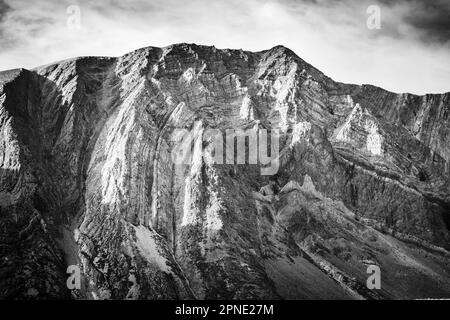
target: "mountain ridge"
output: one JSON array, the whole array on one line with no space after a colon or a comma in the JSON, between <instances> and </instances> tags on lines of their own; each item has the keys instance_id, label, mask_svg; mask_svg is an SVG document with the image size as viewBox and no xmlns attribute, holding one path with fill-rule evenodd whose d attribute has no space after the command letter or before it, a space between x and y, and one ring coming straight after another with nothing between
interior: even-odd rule
<instances>
[{"instance_id":1,"label":"mountain ridge","mask_svg":"<svg viewBox=\"0 0 450 320\"><path fill-rule=\"evenodd\" d=\"M164 49L186 45L190 46L194 46L208 48L212 48L216 50L223 51L240 51L248 53L263 53L279 48L285 49L289 51L293 55L312 67L317 70L319 70L304 60L300 57L293 51L287 47L283 45L276 45L269 49L258 51L253 51L241 49L237 49L227 48L221 49L217 48L213 45L199 45L195 43L188 43L182 42L180 43L176 43L162 47L147 46L136 49L126 53L120 56L79 56L60 60L37 66L30 69L24 68L16 68L4 70L0 70L0 73L13 71L14 70L22 70L35 71L58 64L66 62L92 58L107 59L115 59L125 55L132 54L142 50L151 49ZM352 85L362 87L364 86L377 88L390 93L402 95L409 95L413 96L422 97L430 95L446 95L450 93L450 89L444 92L434 93L417 94L409 92L398 92L385 89L383 87L368 83L356 84L348 82L341 82L330 78L333 81L345 85Z\"/></svg>"},{"instance_id":2,"label":"mountain ridge","mask_svg":"<svg viewBox=\"0 0 450 320\"><path fill-rule=\"evenodd\" d=\"M250 53L262 53L278 48L286 49L292 54L306 63L310 64L304 60L293 51L287 47L283 45L275 45L269 49L258 51L253 51L241 49L224 48L222 49L217 48L213 45L199 45L195 43L190 43L182 42L180 43L176 43L162 47L147 46L136 49L126 53L121 56L131 54L132 54L141 50L145 50L151 48L158 49L162 49L185 45L192 46L202 47L207 48L212 48L216 50L235 51L240 51ZM12 70L21 69L27 70L34 71L50 66L64 62L86 58L104 58L108 59L121 57L119 56L79 56L77 57L64 59L53 62L28 69L24 68L15 68L7 70L1 70L0 72L4 72ZM400 94L406 94L420 97L430 95L440 95L449 94L450 90L445 92L433 93L417 94L409 92L398 92L385 89L381 86L379 86L368 83L357 84L337 81L331 78L335 82L348 85L363 86L371 86L391 93ZM311 65L313 68L318 69Z\"/></svg>"},{"instance_id":3,"label":"mountain ridge","mask_svg":"<svg viewBox=\"0 0 450 320\"><path fill-rule=\"evenodd\" d=\"M425 95L395 94L377 87L337 83L281 45L258 53L186 44L178 44L162 48L145 47L119 57L80 57L28 70L0 72L0 125L2 132L0 191L1 225L5 232L0 239L3 275L0 279L2 297L130 299L192 298L207 299L407 298L448 296L450 289L448 270L450 187L449 94ZM276 128L280 130L280 169L274 176L261 176L258 165L216 164L203 157L198 165L173 166L170 156L175 145L172 136L174 128L186 129L200 139L206 129L252 128ZM82 289L70 292L65 285L65 267L76 263L83 269ZM380 266L384 285L378 292L365 287L367 260ZM205 140L204 154L211 153L210 144Z\"/></svg>"}]
</instances>

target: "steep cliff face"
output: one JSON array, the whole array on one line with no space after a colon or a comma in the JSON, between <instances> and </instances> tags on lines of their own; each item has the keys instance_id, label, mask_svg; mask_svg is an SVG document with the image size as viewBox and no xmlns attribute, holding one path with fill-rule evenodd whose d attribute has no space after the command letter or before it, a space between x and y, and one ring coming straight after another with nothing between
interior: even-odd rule
<instances>
[{"instance_id":1,"label":"steep cliff face","mask_svg":"<svg viewBox=\"0 0 450 320\"><path fill-rule=\"evenodd\" d=\"M335 82L282 46L256 53L185 44L161 48L146 47L118 58L88 57L69 60L31 70L13 70L0 73L1 174L0 179L0 297L7 298L183 299L190 298L210 299L271 298L304 299L317 298L355 299L450 297L449 257L450 241L450 94L418 96L391 93L375 87L342 84ZM218 152L209 133L250 129L257 134L278 132L279 140L271 140L270 147L279 154L274 174L262 174L267 166L253 163L247 154L243 164L216 161ZM188 162L179 163L173 156L179 142L175 137L180 129L190 133L193 148ZM66 267L76 264L82 268L82 288L71 292L66 287ZM382 282L380 291L366 288L367 265L380 265ZM244 144L246 152L255 153L249 139ZM234 147L223 141L224 151Z\"/></svg>"}]
</instances>

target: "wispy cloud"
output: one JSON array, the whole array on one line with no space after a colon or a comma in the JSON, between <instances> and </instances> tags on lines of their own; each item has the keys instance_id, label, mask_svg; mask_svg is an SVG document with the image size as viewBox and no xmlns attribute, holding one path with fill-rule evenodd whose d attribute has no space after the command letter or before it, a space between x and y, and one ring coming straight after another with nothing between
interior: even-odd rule
<instances>
[{"instance_id":1,"label":"wispy cloud","mask_svg":"<svg viewBox=\"0 0 450 320\"><path fill-rule=\"evenodd\" d=\"M144 1L140 0L121 1L117 0L98 1L18 0L0 0L0 69L19 67L31 67L70 57L84 55L101 55L116 56L146 45L163 46L179 42L192 42L211 45L221 48L242 48L250 50L263 50L279 44L289 47L301 57L338 81L354 83L370 83L396 91L407 91L417 93L450 91L450 6L447 0L428 1L424 0L344 0L292 0L288 1L264 0L218 0L214 1L200 0L181 1L169 0ZM369 5L377 5L381 10L381 29L369 29L366 25L368 15L366 10ZM81 29L70 29L67 25L67 7L74 4L81 9Z\"/></svg>"}]
</instances>

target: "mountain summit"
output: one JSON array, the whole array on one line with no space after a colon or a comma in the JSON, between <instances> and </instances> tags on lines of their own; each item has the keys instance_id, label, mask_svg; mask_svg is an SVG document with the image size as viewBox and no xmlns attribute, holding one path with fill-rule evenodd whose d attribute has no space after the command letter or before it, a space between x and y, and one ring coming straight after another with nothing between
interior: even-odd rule
<instances>
[{"instance_id":1,"label":"mountain summit","mask_svg":"<svg viewBox=\"0 0 450 320\"><path fill-rule=\"evenodd\" d=\"M395 94L367 84L363 86L337 83L281 45L256 53L181 43L164 48L148 47L117 57L82 57L28 70L23 69L0 72L1 175L0 180L0 298L177 299L370 299L450 297L450 94L428 95ZM247 155L243 164L212 162L211 141L205 133L248 130L257 132L276 133L277 171L270 175L261 175L261 164L251 164L251 136L243 142ZM188 131L193 142L191 162L180 164L173 162L176 130ZM80 267L81 288L68 289L66 269L75 265ZM367 286L370 265L381 269L381 288Z\"/></svg>"}]
</instances>

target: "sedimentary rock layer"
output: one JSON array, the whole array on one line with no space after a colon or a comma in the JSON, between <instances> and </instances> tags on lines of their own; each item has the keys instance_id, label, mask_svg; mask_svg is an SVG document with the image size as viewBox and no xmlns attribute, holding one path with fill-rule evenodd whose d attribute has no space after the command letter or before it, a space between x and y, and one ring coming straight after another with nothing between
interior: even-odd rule
<instances>
[{"instance_id":1,"label":"sedimentary rock layer","mask_svg":"<svg viewBox=\"0 0 450 320\"><path fill-rule=\"evenodd\" d=\"M224 50L190 44L179 44L163 48L146 47L117 58L87 57L68 60L30 70L13 70L0 73L0 166L0 298L187 299L310 299L314 298L359 299L449 297L450 199L450 93L420 96L392 93L376 87L337 83L282 46L256 53L240 50ZM242 130L279 131L279 166L273 175L261 175L261 164L223 164L212 160L212 142L206 135L207 130ZM193 138L192 161L179 165L173 158L175 130L189 130ZM70 291L66 285L67 265L80 265L82 273L82 289ZM366 286L368 264L381 267L382 289L370 291Z\"/></svg>"}]
</instances>

